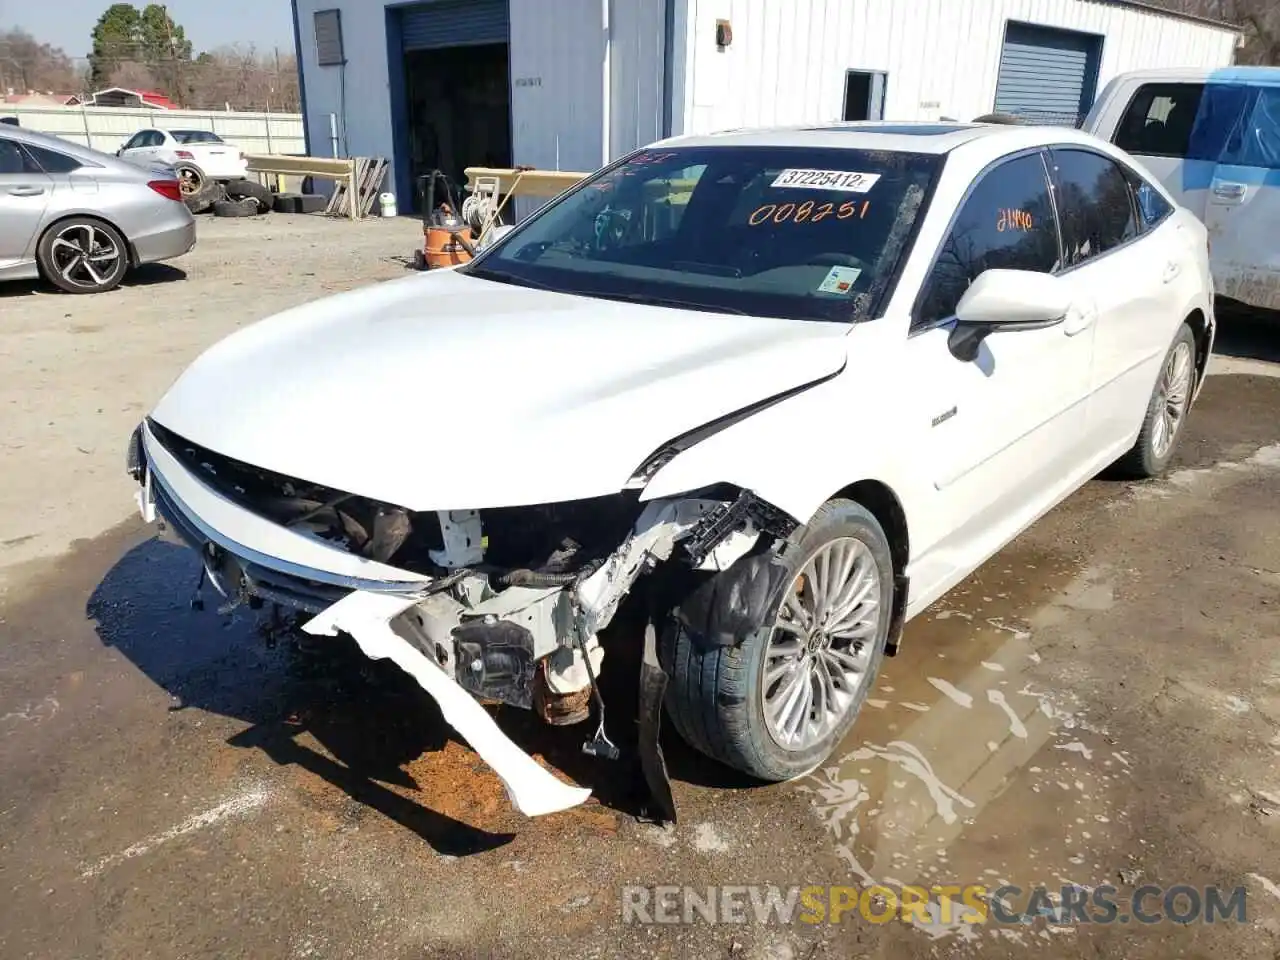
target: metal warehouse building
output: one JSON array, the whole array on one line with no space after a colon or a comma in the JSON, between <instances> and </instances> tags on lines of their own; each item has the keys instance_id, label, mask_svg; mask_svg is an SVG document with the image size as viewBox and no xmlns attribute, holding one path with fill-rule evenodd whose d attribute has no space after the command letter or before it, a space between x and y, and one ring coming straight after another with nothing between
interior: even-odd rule
<instances>
[{"instance_id":1,"label":"metal warehouse building","mask_svg":"<svg viewBox=\"0 0 1280 960\"><path fill-rule=\"evenodd\" d=\"M416 176L438 167L457 179L470 164L588 170L663 135L752 126L857 119L970 119L992 111L1020 114L1043 121L1073 123L1086 112L1100 86L1118 72L1157 66L1221 66L1231 64L1239 33L1225 24L1168 13L1138 0L433 0L411 3L351 0L293 0L309 153L387 156L396 193L410 200Z\"/></svg>"}]
</instances>

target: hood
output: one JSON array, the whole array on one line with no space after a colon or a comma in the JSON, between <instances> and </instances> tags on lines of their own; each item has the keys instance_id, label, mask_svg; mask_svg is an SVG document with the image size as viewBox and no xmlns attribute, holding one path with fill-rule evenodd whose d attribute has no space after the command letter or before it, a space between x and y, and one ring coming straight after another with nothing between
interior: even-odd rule
<instances>
[{"instance_id":1,"label":"hood","mask_svg":"<svg viewBox=\"0 0 1280 960\"><path fill-rule=\"evenodd\" d=\"M553 293L440 271L357 290L294 309L239 331L208 350L186 370L154 409L153 419L181 436L221 454L280 473L414 510L478 508L556 502L617 492L650 453L682 434L751 404L836 373L845 361L845 325L686 311Z\"/></svg>"}]
</instances>

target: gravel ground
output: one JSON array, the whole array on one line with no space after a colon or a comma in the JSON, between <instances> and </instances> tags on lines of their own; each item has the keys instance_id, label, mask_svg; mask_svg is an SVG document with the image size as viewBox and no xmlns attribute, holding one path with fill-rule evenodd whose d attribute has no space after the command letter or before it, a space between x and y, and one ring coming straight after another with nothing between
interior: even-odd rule
<instances>
[{"instance_id":1,"label":"gravel ground","mask_svg":"<svg viewBox=\"0 0 1280 960\"><path fill-rule=\"evenodd\" d=\"M908 628L903 652L888 664L862 718L826 769L792 784L751 787L666 738L682 822L666 831L639 823L623 771L579 753L583 730L541 728L516 711L498 714L510 735L561 774L596 791L587 806L530 822L511 813L495 777L449 733L423 694L392 667L369 663L345 646L316 651L263 644L247 611L227 617L187 609L197 565L129 517L131 490L122 473L122 442L140 415L198 350L241 324L330 291L400 275L419 235L415 221L351 224L281 216L249 221L205 221L194 254L111 296L79 299L1 287L0 563L0 958L707 957L711 958L1192 957L1273 960L1280 955L1280 534L1274 506L1280 494L1280 367L1274 364L1280 328L1241 323L1228 330L1170 478L1149 484L1090 483ZM623 922L624 885L859 885L869 880L912 884L1115 885L1122 901L1143 884L1242 887L1248 896L1244 923L967 925L936 914L930 922L873 924L851 912L840 923L644 924Z\"/></svg>"},{"instance_id":2,"label":"gravel ground","mask_svg":"<svg viewBox=\"0 0 1280 960\"><path fill-rule=\"evenodd\" d=\"M414 247L421 243L421 225L411 218L350 222L315 216L277 215L233 220L200 216L197 245L191 253L173 262L147 266L110 295L64 296L36 283L0 283L0 477L0 590L9 564L62 552L72 540L103 529L124 518L131 491L120 467L129 432L176 376L204 348L239 327L298 304L373 281L403 276Z\"/></svg>"}]
</instances>

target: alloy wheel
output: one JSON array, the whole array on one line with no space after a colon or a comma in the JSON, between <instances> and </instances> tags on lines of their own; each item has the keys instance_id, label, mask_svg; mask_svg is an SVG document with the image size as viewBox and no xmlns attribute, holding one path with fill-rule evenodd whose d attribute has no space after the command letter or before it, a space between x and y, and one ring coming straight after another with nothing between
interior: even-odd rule
<instances>
[{"instance_id":1,"label":"alloy wheel","mask_svg":"<svg viewBox=\"0 0 1280 960\"><path fill-rule=\"evenodd\" d=\"M766 650L760 690L766 727L772 739L786 750L805 751L828 735L847 714L871 671L873 652L882 614L880 572L870 549L859 539L844 536L824 544L804 565L783 596Z\"/></svg>"},{"instance_id":2,"label":"alloy wheel","mask_svg":"<svg viewBox=\"0 0 1280 960\"><path fill-rule=\"evenodd\" d=\"M1172 447L1185 416L1192 388L1193 364L1191 346L1185 342L1179 342L1169 356L1162 371L1158 387L1156 416L1151 435L1152 452L1159 461L1167 456Z\"/></svg>"},{"instance_id":3,"label":"alloy wheel","mask_svg":"<svg viewBox=\"0 0 1280 960\"><path fill-rule=\"evenodd\" d=\"M74 286L86 289L94 289L106 285L115 275L124 252L108 232L88 224L77 223L69 226L60 231L53 241L50 252L54 268L64 281Z\"/></svg>"}]
</instances>

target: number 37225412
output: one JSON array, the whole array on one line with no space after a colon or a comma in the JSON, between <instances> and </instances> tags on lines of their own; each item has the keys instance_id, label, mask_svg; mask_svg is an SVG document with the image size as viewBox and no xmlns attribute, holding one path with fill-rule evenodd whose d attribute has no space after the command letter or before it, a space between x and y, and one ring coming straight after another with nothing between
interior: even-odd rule
<instances>
[{"instance_id":1,"label":"number 37225412","mask_svg":"<svg viewBox=\"0 0 1280 960\"><path fill-rule=\"evenodd\" d=\"M831 202L806 201L798 204L790 202L778 204L770 203L764 204L755 209L748 218L748 225L759 226L769 223L779 224L790 223L802 224L819 222L833 216L841 220L865 218L871 201L848 201L837 205Z\"/></svg>"}]
</instances>

